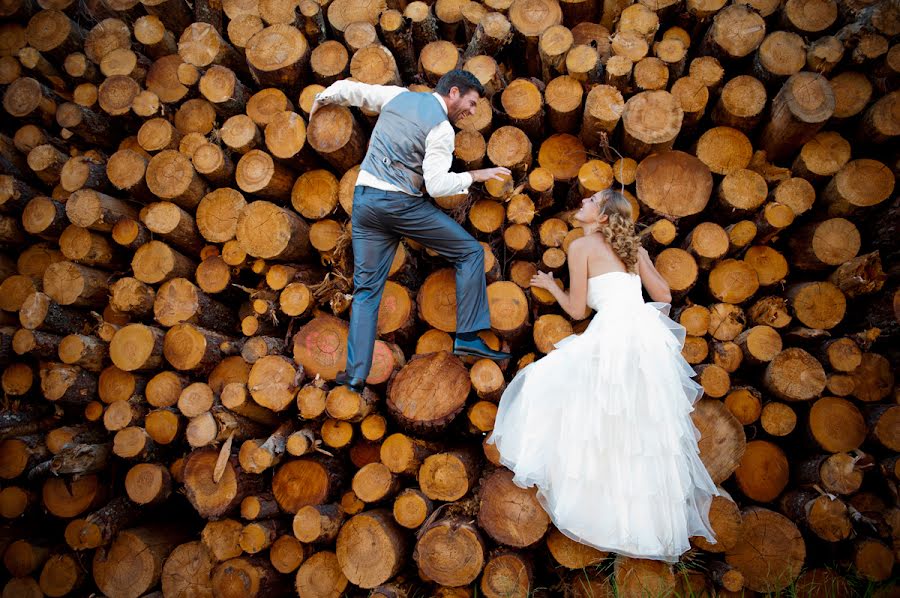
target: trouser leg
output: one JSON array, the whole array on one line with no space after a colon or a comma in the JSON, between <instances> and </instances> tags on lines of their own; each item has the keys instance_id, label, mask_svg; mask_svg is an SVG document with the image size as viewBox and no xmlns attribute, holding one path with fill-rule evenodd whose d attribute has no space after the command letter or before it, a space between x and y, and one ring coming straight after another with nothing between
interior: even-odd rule
<instances>
[{"instance_id":1,"label":"trouser leg","mask_svg":"<svg viewBox=\"0 0 900 598\"><path fill-rule=\"evenodd\" d=\"M386 229L380 222L372 202L378 199L371 197L372 190L361 194L358 187L354 197L352 243L354 254L354 271L353 278L354 288L347 348L347 375L367 379L371 366L381 298L398 243L398 236Z\"/></svg>"},{"instance_id":2,"label":"trouser leg","mask_svg":"<svg viewBox=\"0 0 900 598\"><path fill-rule=\"evenodd\" d=\"M393 211L386 217L394 231L403 236L408 237L432 249L453 262L456 271L457 333L475 332L490 329L490 317L487 298L483 247L452 218L423 198L408 198L406 209Z\"/></svg>"}]
</instances>

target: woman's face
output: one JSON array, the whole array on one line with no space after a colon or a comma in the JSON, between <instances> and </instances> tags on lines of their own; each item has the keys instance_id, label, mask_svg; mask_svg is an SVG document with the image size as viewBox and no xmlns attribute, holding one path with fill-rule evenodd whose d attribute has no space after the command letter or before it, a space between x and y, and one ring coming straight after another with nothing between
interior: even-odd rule
<instances>
[{"instance_id":1,"label":"woman's face","mask_svg":"<svg viewBox=\"0 0 900 598\"><path fill-rule=\"evenodd\" d=\"M600 204L602 200L599 194L595 194L585 198L582 201L581 207L574 217L580 222L591 224L594 223L600 223L606 220L605 214L601 217L601 211Z\"/></svg>"}]
</instances>

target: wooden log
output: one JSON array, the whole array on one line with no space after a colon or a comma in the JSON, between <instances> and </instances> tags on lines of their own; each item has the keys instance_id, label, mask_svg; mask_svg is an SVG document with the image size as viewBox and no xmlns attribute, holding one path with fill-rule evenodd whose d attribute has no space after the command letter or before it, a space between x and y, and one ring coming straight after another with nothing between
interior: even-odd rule
<instances>
[{"instance_id":1,"label":"wooden log","mask_svg":"<svg viewBox=\"0 0 900 598\"><path fill-rule=\"evenodd\" d=\"M157 321L164 326L169 327L181 322L188 322L206 328L223 332L233 330L235 324L232 312L224 305L211 299L191 282L183 278L174 278L161 285L154 301L154 314Z\"/></svg>"},{"instance_id":2,"label":"wooden log","mask_svg":"<svg viewBox=\"0 0 900 598\"><path fill-rule=\"evenodd\" d=\"M761 81L771 86L781 82L786 78L799 72L806 65L806 48L803 40L798 34L787 31L775 31L766 35L756 52L754 57L753 72Z\"/></svg>"},{"instance_id":3,"label":"wooden log","mask_svg":"<svg viewBox=\"0 0 900 598\"><path fill-rule=\"evenodd\" d=\"M286 88L290 90L296 90L308 66L310 50L305 37L299 30L287 24L276 23L258 32L247 43L246 49L247 61L254 80L259 86ZM277 49L290 48L287 54Z\"/></svg>"},{"instance_id":4,"label":"wooden log","mask_svg":"<svg viewBox=\"0 0 900 598\"><path fill-rule=\"evenodd\" d=\"M827 491L837 494L852 494L858 490L862 482L863 472L856 458L850 454L844 453L837 453L833 455L822 455L801 462L797 467L797 480L803 484L817 484Z\"/></svg>"},{"instance_id":5,"label":"wooden log","mask_svg":"<svg viewBox=\"0 0 900 598\"><path fill-rule=\"evenodd\" d=\"M189 157L176 150L164 150L151 158L148 164L146 172L146 182L149 190L159 198L168 200L187 210L195 210L200 201L208 193L208 187L196 172L190 161Z\"/></svg>"},{"instance_id":6,"label":"wooden log","mask_svg":"<svg viewBox=\"0 0 900 598\"><path fill-rule=\"evenodd\" d=\"M459 51L452 43L442 40L438 40L429 43L422 48L419 58L419 62L420 68L425 78L430 84L435 85L442 76L460 65L460 56Z\"/></svg>"},{"instance_id":7,"label":"wooden log","mask_svg":"<svg viewBox=\"0 0 900 598\"><path fill-rule=\"evenodd\" d=\"M85 575L74 555L66 553L61 553L50 556L44 565L40 575L39 586L44 595L51 596L61 596L77 590L85 580Z\"/></svg>"},{"instance_id":8,"label":"wooden log","mask_svg":"<svg viewBox=\"0 0 900 598\"><path fill-rule=\"evenodd\" d=\"M716 553L723 553L732 549L737 543L740 536L740 528L742 521L741 513L736 503L725 492L718 496L713 496L709 511L709 520L717 541L714 545L704 538L697 536L691 538L692 545L705 551Z\"/></svg>"},{"instance_id":9,"label":"wooden log","mask_svg":"<svg viewBox=\"0 0 900 598\"><path fill-rule=\"evenodd\" d=\"M480 492L481 500L478 515L478 522L481 528L496 541L512 547L526 547L538 541L545 533L549 524L549 519L539 505L532 489L525 490L512 483L512 472L498 470L488 476L481 485Z\"/></svg>"},{"instance_id":10,"label":"wooden log","mask_svg":"<svg viewBox=\"0 0 900 598\"><path fill-rule=\"evenodd\" d=\"M344 172L354 165L362 161L364 150L364 138L358 124L348 109L337 105L323 106L307 131L307 139L313 149L317 152L339 171Z\"/></svg>"},{"instance_id":11,"label":"wooden log","mask_svg":"<svg viewBox=\"0 0 900 598\"><path fill-rule=\"evenodd\" d=\"M790 301L794 314L800 322L811 328L820 329L829 329L834 327L843 319L846 308L846 299L837 287L827 281L819 283L798 283L788 288L787 297Z\"/></svg>"},{"instance_id":12,"label":"wooden log","mask_svg":"<svg viewBox=\"0 0 900 598\"><path fill-rule=\"evenodd\" d=\"M212 553L200 541L192 541L180 545L174 548L167 559L162 571L161 585L164 594L201 594L212 593L212 585L211 576L215 563Z\"/></svg>"},{"instance_id":13,"label":"wooden log","mask_svg":"<svg viewBox=\"0 0 900 598\"><path fill-rule=\"evenodd\" d=\"M407 488L401 492L394 501L393 510L394 519L402 526L409 529L415 529L421 526L431 514L433 511L433 505L432 501L417 489Z\"/></svg>"},{"instance_id":14,"label":"wooden log","mask_svg":"<svg viewBox=\"0 0 900 598\"><path fill-rule=\"evenodd\" d=\"M403 425L415 430L431 430L442 429L462 410L465 397L469 393L470 385L468 373L458 359L444 352L414 358L400 371L388 390L388 409ZM429 401L429 409L422 413L416 405L420 404L418 396L421 392L442 398L441 402ZM437 379L431 372L437 367L444 373Z\"/></svg>"},{"instance_id":15,"label":"wooden log","mask_svg":"<svg viewBox=\"0 0 900 598\"><path fill-rule=\"evenodd\" d=\"M833 2L814 2L799 0L792 0L785 4L781 12L781 21L784 26L805 34L815 34L829 28L837 17L837 5Z\"/></svg>"},{"instance_id":16,"label":"wooden log","mask_svg":"<svg viewBox=\"0 0 900 598\"><path fill-rule=\"evenodd\" d=\"M161 118L156 118L146 121L139 130L137 139L140 146L148 152L156 152L167 149L177 149L182 139L182 135L178 131L168 120Z\"/></svg>"},{"instance_id":17,"label":"wooden log","mask_svg":"<svg viewBox=\"0 0 900 598\"><path fill-rule=\"evenodd\" d=\"M0 176L0 210L6 213L19 213L27 205L30 200L39 195L29 184L9 174L4 174Z\"/></svg>"},{"instance_id":18,"label":"wooden log","mask_svg":"<svg viewBox=\"0 0 900 598\"><path fill-rule=\"evenodd\" d=\"M331 542L335 540L342 526L346 515L339 504L326 504L324 505L311 505L303 507L295 514L293 521L293 533L300 541L308 543L317 542Z\"/></svg>"},{"instance_id":19,"label":"wooden log","mask_svg":"<svg viewBox=\"0 0 900 598\"><path fill-rule=\"evenodd\" d=\"M202 373L210 370L221 361L222 357L221 345L227 338L213 331L201 328L189 323L179 323L169 329L165 334L163 342L163 353L167 361L176 369L183 371L195 370Z\"/></svg>"},{"instance_id":20,"label":"wooden log","mask_svg":"<svg viewBox=\"0 0 900 598\"><path fill-rule=\"evenodd\" d=\"M88 474L73 480L51 477L45 481L42 488L42 502L49 512L57 517L70 518L77 516L90 508L102 505L106 494L96 475Z\"/></svg>"},{"instance_id":21,"label":"wooden log","mask_svg":"<svg viewBox=\"0 0 900 598\"><path fill-rule=\"evenodd\" d=\"M479 55L496 56L512 39L512 27L506 16L498 12L489 12L479 20L477 28L472 35L463 55L464 61Z\"/></svg>"},{"instance_id":22,"label":"wooden log","mask_svg":"<svg viewBox=\"0 0 900 598\"><path fill-rule=\"evenodd\" d=\"M891 450L898 445L897 436L894 432L894 427L896 424L897 417L900 413L888 406L879 405L871 407L866 410L866 416L863 431L866 426L869 430L868 438L875 444Z\"/></svg>"},{"instance_id":23,"label":"wooden log","mask_svg":"<svg viewBox=\"0 0 900 598\"><path fill-rule=\"evenodd\" d=\"M744 530L736 546L726 554L726 562L740 571L744 576L744 588L755 591L766 591L785 586L796 580L806 553L805 543L796 526L784 516L760 507L749 507L742 512ZM759 551L758 546L770 546L767 551Z\"/></svg>"},{"instance_id":24,"label":"wooden log","mask_svg":"<svg viewBox=\"0 0 900 598\"><path fill-rule=\"evenodd\" d=\"M746 446L746 439L741 425L731 414L721 402L709 399L703 399L696 404L695 412L692 416L693 423L701 433L701 438L699 444L701 458L714 481L718 483L729 477L737 468L744 454ZM726 448L722 450L716 447L716 442L722 442Z\"/></svg>"},{"instance_id":25,"label":"wooden log","mask_svg":"<svg viewBox=\"0 0 900 598\"><path fill-rule=\"evenodd\" d=\"M46 185L53 186L57 185L60 181L60 176L64 165L66 161L66 155L61 152L50 144L44 144L36 147L28 152L27 163L32 172Z\"/></svg>"},{"instance_id":26,"label":"wooden log","mask_svg":"<svg viewBox=\"0 0 900 598\"><path fill-rule=\"evenodd\" d=\"M82 518L74 519L67 525L65 535L67 544L75 550L85 550L107 545L122 528L133 524L140 515L130 500L124 497L118 497L109 502L106 506Z\"/></svg>"},{"instance_id":27,"label":"wooden log","mask_svg":"<svg viewBox=\"0 0 900 598\"><path fill-rule=\"evenodd\" d=\"M236 237L239 244L248 254L259 258L292 261L305 257L309 253L308 227L303 219L272 203L264 201L257 201L249 204L242 210L237 222Z\"/></svg>"},{"instance_id":28,"label":"wooden log","mask_svg":"<svg viewBox=\"0 0 900 598\"><path fill-rule=\"evenodd\" d=\"M662 562L625 557L620 555L616 559L613 572L616 586L624 592L631 594L650 593L668 593L674 590L675 582L674 575L669 565Z\"/></svg>"},{"instance_id":29,"label":"wooden log","mask_svg":"<svg viewBox=\"0 0 900 598\"><path fill-rule=\"evenodd\" d=\"M124 277L116 281L110 288L110 305L119 312L131 314L138 318L147 317L152 313L155 299L155 289L133 277Z\"/></svg>"},{"instance_id":30,"label":"wooden log","mask_svg":"<svg viewBox=\"0 0 900 598\"><path fill-rule=\"evenodd\" d=\"M114 225L123 218L131 218L137 221L138 213L134 207L122 201L92 190L83 189L73 193L66 203L66 213L70 221L75 225L101 232L111 232Z\"/></svg>"},{"instance_id":31,"label":"wooden log","mask_svg":"<svg viewBox=\"0 0 900 598\"><path fill-rule=\"evenodd\" d=\"M767 389L781 399L789 402L808 400L820 394L824 388L825 382L825 374L820 363L812 355L800 348L792 347L783 350L769 362L763 380Z\"/></svg>"},{"instance_id":32,"label":"wooden log","mask_svg":"<svg viewBox=\"0 0 900 598\"><path fill-rule=\"evenodd\" d=\"M140 594L157 585L162 574L164 561L174 547L184 539L185 531L175 526L172 525L154 528L133 528L119 533L107 551L98 551L93 558L93 576L99 587L108 595L125 595L137 587Z\"/></svg>"},{"instance_id":33,"label":"wooden log","mask_svg":"<svg viewBox=\"0 0 900 598\"><path fill-rule=\"evenodd\" d=\"M98 102L102 110L111 116L123 117L131 111L134 100L141 92L140 84L130 77L123 75L113 75L105 79L98 89Z\"/></svg>"},{"instance_id":34,"label":"wooden log","mask_svg":"<svg viewBox=\"0 0 900 598\"><path fill-rule=\"evenodd\" d=\"M760 123L766 103L767 97L766 89L758 79L747 75L741 75L729 80L724 86L711 115L712 119L717 125L735 128L745 132L750 132Z\"/></svg>"},{"instance_id":35,"label":"wooden log","mask_svg":"<svg viewBox=\"0 0 900 598\"><path fill-rule=\"evenodd\" d=\"M80 311L65 307L59 305L46 294L36 291L25 298L19 311L19 319L22 327L28 330L36 330L40 329L60 334L83 333L89 330L91 323L87 315Z\"/></svg>"},{"instance_id":36,"label":"wooden log","mask_svg":"<svg viewBox=\"0 0 900 598\"><path fill-rule=\"evenodd\" d=\"M462 498L472 487L478 475L478 462L474 451L452 451L429 455L423 461L417 476L422 491L429 499L436 500L452 501Z\"/></svg>"},{"instance_id":37,"label":"wooden log","mask_svg":"<svg viewBox=\"0 0 900 598\"><path fill-rule=\"evenodd\" d=\"M798 177L802 177L814 184L818 185L837 173L850 159L851 146L849 142L836 132L827 131L817 133L814 137L803 145L792 166L792 170Z\"/></svg>"},{"instance_id":38,"label":"wooden log","mask_svg":"<svg viewBox=\"0 0 900 598\"><path fill-rule=\"evenodd\" d=\"M130 149L123 149L114 153L107 162L106 169L106 174L111 184L120 191L125 192L143 202L148 202L153 196L147 187L145 177L146 169L149 162L149 156Z\"/></svg>"},{"instance_id":39,"label":"wooden log","mask_svg":"<svg viewBox=\"0 0 900 598\"><path fill-rule=\"evenodd\" d=\"M349 73L349 64L350 56L345 46L336 40L328 40L315 47L312 51L310 57L310 67L316 82L324 86L329 85Z\"/></svg>"},{"instance_id":40,"label":"wooden log","mask_svg":"<svg viewBox=\"0 0 900 598\"><path fill-rule=\"evenodd\" d=\"M860 133L860 139L865 139L867 143L884 143L896 138L898 134L894 121L894 115L896 114L899 95L895 92L890 92L878 100L870 107L865 112Z\"/></svg>"},{"instance_id":41,"label":"wooden log","mask_svg":"<svg viewBox=\"0 0 900 598\"><path fill-rule=\"evenodd\" d=\"M442 585L456 587L468 585L474 581L482 570L487 556L484 542L478 529L474 524L462 519L444 518L430 523L418 536L413 555L419 569L424 576ZM444 548L449 544L456 548L452 551L448 551Z\"/></svg>"},{"instance_id":42,"label":"wooden log","mask_svg":"<svg viewBox=\"0 0 900 598\"><path fill-rule=\"evenodd\" d=\"M154 240L141 245L136 251L132 260L132 268L137 279L142 282L149 284L154 284L177 278L188 278L196 268L196 264L191 259L176 251L163 242Z\"/></svg>"},{"instance_id":43,"label":"wooden log","mask_svg":"<svg viewBox=\"0 0 900 598\"><path fill-rule=\"evenodd\" d=\"M186 494L194 508L204 517L220 517L238 508L242 499L259 491L261 479L248 475L242 471L236 457L232 455L226 462L223 473L218 482L214 481L213 474L218 458L218 449L202 448L190 453L186 460L184 473Z\"/></svg>"},{"instance_id":44,"label":"wooden log","mask_svg":"<svg viewBox=\"0 0 900 598\"><path fill-rule=\"evenodd\" d=\"M70 262L64 261L51 264L44 273L43 287L48 296L60 305L73 305L79 307L94 307L105 304L108 293L108 281L109 275L105 272Z\"/></svg>"},{"instance_id":45,"label":"wooden log","mask_svg":"<svg viewBox=\"0 0 900 598\"><path fill-rule=\"evenodd\" d=\"M192 216L172 202L155 202L145 207L141 212L141 219L150 231L159 235L161 239L170 243L192 254L199 253L202 248L203 244Z\"/></svg>"},{"instance_id":46,"label":"wooden log","mask_svg":"<svg viewBox=\"0 0 900 598\"><path fill-rule=\"evenodd\" d=\"M860 236L855 224L843 218L835 218L811 223L794 232L789 241L792 250L791 263L802 269L820 270L840 265L857 255L860 245Z\"/></svg>"},{"instance_id":47,"label":"wooden log","mask_svg":"<svg viewBox=\"0 0 900 598\"><path fill-rule=\"evenodd\" d=\"M508 17L510 22L525 44L525 65L530 76L540 76L539 42L540 35L551 26L562 24L562 12L558 3L541 1L531 3L519 0L512 3L509 8Z\"/></svg>"},{"instance_id":48,"label":"wooden log","mask_svg":"<svg viewBox=\"0 0 900 598\"><path fill-rule=\"evenodd\" d=\"M275 161L271 155L261 150L254 149L244 154L238 162L235 177L238 187L243 191L256 194L283 203L290 194L294 179L292 172L280 163Z\"/></svg>"},{"instance_id":49,"label":"wooden log","mask_svg":"<svg viewBox=\"0 0 900 598\"><path fill-rule=\"evenodd\" d=\"M426 458L436 452L436 446L424 441L400 433L396 433L391 435L382 442L380 450L380 458L382 462L392 473L412 475L416 474Z\"/></svg>"},{"instance_id":50,"label":"wooden log","mask_svg":"<svg viewBox=\"0 0 900 598\"><path fill-rule=\"evenodd\" d=\"M637 197L643 205L663 216L678 217L696 214L704 209L712 189L712 178L708 167L695 157L678 151L660 153L642 160L636 172Z\"/></svg>"},{"instance_id":51,"label":"wooden log","mask_svg":"<svg viewBox=\"0 0 900 598\"><path fill-rule=\"evenodd\" d=\"M342 571L340 564L334 552L326 551L319 551L308 558L300 567L297 572L295 586L297 593L317 597L325 598L331 596L338 596L343 593L349 583L347 578Z\"/></svg>"},{"instance_id":52,"label":"wooden log","mask_svg":"<svg viewBox=\"0 0 900 598\"><path fill-rule=\"evenodd\" d=\"M717 12L702 42L701 53L712 56L723 62L733 61L749 55L759 47L765 36L765 23L763 19L758 13L748 6L743 4L736 4L727 7Z\"/></svg>"},{"instance_id":53,"label":"wooden log","mask_svg":"<svg viewBox=\"0 0 900 598\"><path fill-rule=\"evenodd\" d=\"M315 456L306 456L281 464L275 473L272 483L272 491L282 510L288 513L296 514L303 506L323 504L335 498L346 472L330 459L317 455Z\"/></svg>"},{"instance_id":54,"label":"wooden log","mask_svg":"<svg viewBox=\"0 0 900 598\"><path fill-rule=\"evenodd\" d=\"M170 494L172 482L170 473L165 466L155 463L139 463L129 470L125 480L125 487L129 499L137 505L151 505L158 504L166 500Z\"/></svg>"},{"instance_id":55,"label":"wooden log","mask_svg":"<svg viewBox=\"0 0 900 598\"><path fill-rule=\"evenodd\" d=\"M520 129L531 137L537 137L543 130L543 100L541 92L531 81L524 79L515 79L503 91L501 95L501 104L512 124Z\"/></svg>"},{"instance_id":56,"label":"wooden log","mask_svg":"<svg viewBox=\"0 0 900 598\"><path fill-rule=\"evenodd\" d=\"M55 117L58 125L70 131L85 142L102 147L108 147L110 143L111 125L105 117L85 107L72 102L66 102L60 104L56 110ZM100 185L91 185L84 182L83 187L94 187ZM92 172L92 176L97 180L98 174Z\"/></svg>"},{"instance_id":57,"label":"wooden log","mask_svg":"<svg viewBox=\"0 0 900 598\"><path fill-rule=\"evenodd\" d=\"M790 76L773 99L773 117L766 125L760 136L759 148L767 152L769 160L783 160L791 155L805 143L810 140L833 114L835 106L834 95L823 76L814 73L803 72Z\"/></svg>"},{"instance_id":58,"label":"wooden log","mask_svg":"<svg viewBox=\"0 0 900 598\"><path fill-rule=\"evenodd\" d=\"M849 215L860 209L876 205L884 201L891 193L894 186L894 176L884 164L878 161L869 159L859 159L847 162L832 178L821 194L821 201L826 205L828 216L844 216Z\"/></svg>"},{"instance_id":59,"label":"wooden log","mask_svg":"<svg viewBox=\"0 0 900 598\"><path fill-rule=\"evenodd\" d=\"M15 274L5 279L0 285L0 306L3 310L11 312L20 310L26 298L30 295L39 291L42 287L41 279L35 280L27 276Z\"/></svg>"}]
</instances>

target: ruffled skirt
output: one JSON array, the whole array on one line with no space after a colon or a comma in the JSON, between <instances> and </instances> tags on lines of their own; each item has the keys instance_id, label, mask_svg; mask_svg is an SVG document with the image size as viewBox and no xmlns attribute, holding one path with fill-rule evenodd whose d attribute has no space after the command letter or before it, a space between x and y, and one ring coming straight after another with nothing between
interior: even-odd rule
<instances>
[{"instance_id":1,"label":"ruffled skirt","mask_svg":"<svg viewBox=\"0 0 900 598\"><path fill-rule=\"evenodd\" d=\"M623 555L674 562L690 547L688 537L698 535L715 542L708 518L711 499L719 493L699 457L699 434L690 417L694 402L702 395L702 387L691 379L695 373L681 355L685 329L664 315L668 304L625 302L602 307L583 334L563 339L551 353L520 371L503 394L490 442L498 447L502 464L514 472L514 482L523 487L537 486L538 499L560 532L581 543Z\"/></svg>"}]
</instances>

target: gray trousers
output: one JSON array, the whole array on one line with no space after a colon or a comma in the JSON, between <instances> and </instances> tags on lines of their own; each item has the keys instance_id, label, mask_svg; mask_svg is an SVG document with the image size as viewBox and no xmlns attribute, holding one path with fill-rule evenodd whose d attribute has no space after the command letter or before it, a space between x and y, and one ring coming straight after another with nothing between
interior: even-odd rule
<instances>
[{"instance_id":1,"label":"gray trousers","mask_svg":"<svg viewBox=\"0 0 900 598\"><path fill-rule=\"evenodd\" d=\"M371 367L380 301L400 237L408 237L434 250L455 264L456 273L457 333L474 332L491 328L484 271L484 255L482 246L453 219L422 197L358 186L354 193L352 217L352 245L354 253L354 290L348 343L346 372L351 376L366 378Z\"/></svg>"}]
</instances>

